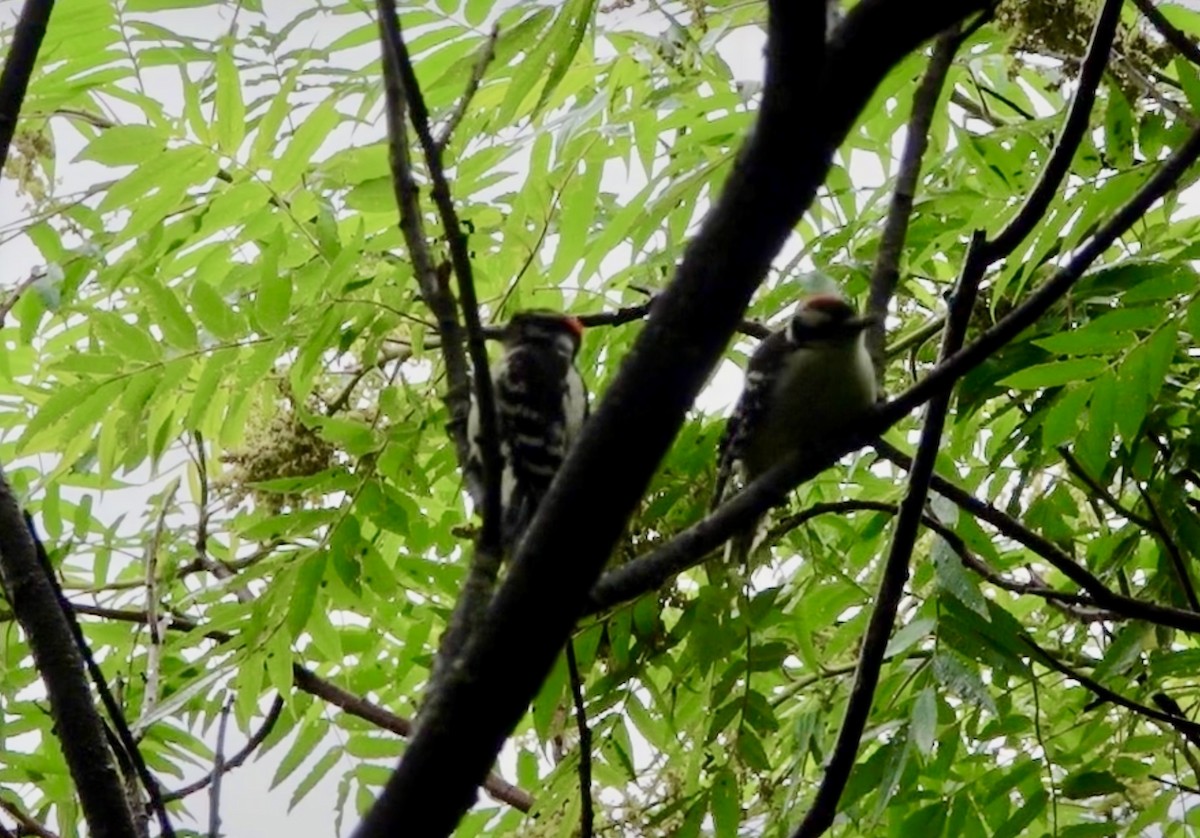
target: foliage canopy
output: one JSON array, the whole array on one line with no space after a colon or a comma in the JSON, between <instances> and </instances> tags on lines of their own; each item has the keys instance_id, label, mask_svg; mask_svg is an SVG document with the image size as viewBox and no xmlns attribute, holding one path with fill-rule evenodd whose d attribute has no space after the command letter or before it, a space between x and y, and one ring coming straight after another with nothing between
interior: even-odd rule
<instances>
[{"instance_id":1,"label":"foliage canopy","mask_svg":"<svg viewBox=\"0 0 1200 838\"><path fill-rule=\"evenodd\" d=\"M28 206L4 225L4 247L33 246L45 268L25 280L6 271L0 330L0 463L45 535L52 559L155 774L169 787L209 765L223 706L247 736L282 697L263 747L283 750L276 782L293 778L292 803L337 769L340 828L368 809L405 748L396 726L414 716L466 569L474 523L447 426L446 371L438 325L423 298L398 223L385 131L376 14L361 1L224 5L203 0L70 0L52 18L5 173ZM857 761L839 805L836 835L1075 836L1189 834L1200 775L1190 729L1146 714L1193 715L1200 653L1185 623L1100 603L1054 563L1062 555L1126 598L1198 612L1195 563L1200 559L1197 216L1190 169L1177 191L1156 205L1043 318L963 378L956 390L936 470L976 504L933 494ZM594 315L636 308L666 284L755 121L760 84L735 73L728 56L761 47L766 4L736 0L678 3L437 0L401 10L409 50L436 128L451 124L446 160L487 324L531 305ZM796 490L752 573L709 561L580 624L573 643L584 678L598 827L613 835L788 835L806 811L839 727L906 473L865 448ZM937 363L937 334L974 230L995 234L1016 215L1053 150L1098 3L1010 3L964 40L936 101L890 312L885 389L897 394ZM1186 138L1200 109L1200 72L1129 7L1070 174L1031 234L985 278L970 335L1012 310L1123 205ZM837 155L824 185L746 315L777 325L818 271L865 305L901 163L900 152L929 53L927 44L889 72ZM566 663L560 659L500 761L509 782L464 819L458 834L572 835L579 822L578 761ZM37 692L25 637L11 629L3 635L3 800L66 836L80 834L74 789ZM667 455L611 562L620 566L705 516L721 419L753 340L742 335ZM643 321L596 317L579 360L590 388L601 399ZM179 24L183 7L226 12L224 35L203 38ZM1200 15L1167 3L1160 11L1189 38L1200 37ZM910 451L921 424L915 413L886 434ZM431 201L424 202L433 254L447 256ZM477 65L487 68L462 111L458 107ZM156 614L173 629L160 637L146 627ZM414 171L427 198L429 172L418 157ZM363 701L395 714L389 730Z\"/></svg>"}]
</instances>

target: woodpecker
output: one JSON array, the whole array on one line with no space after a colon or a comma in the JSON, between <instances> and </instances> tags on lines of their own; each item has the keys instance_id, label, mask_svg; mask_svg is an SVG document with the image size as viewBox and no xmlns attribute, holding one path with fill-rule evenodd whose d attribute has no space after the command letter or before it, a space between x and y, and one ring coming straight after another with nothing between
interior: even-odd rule
<instances>
[{"instance_id":1,"label":"woodpecker","mask_svg":"<svg viewBox=\"0 0 1200 838\"><path fill-rule=\"evenodd\" d=\"M786 327L766 337L751 357L746 372L746 385L720 441L714 506L722 500L729 475L736 471L747 484L789 454L819 446L861 415L875 402L877 389L874 368L865 345L865 331L875 318L859 315L847 301L835 294L822 294L803 299ZM743 535L742 546L747 552L751 546Z\"/></svg>"},{"instance_id":2,"label":"woodpecker","mask_svg":"<svg viewBox=\"0 0 1200 838\"><path fill-rule=\"evenodd\" d=\"M535 309L517 313L510 319L503 333L504 354L491 367L501 470L501 535L504 548L510 552L526 528L587 417L589 409L587 390L574 362L581 345L583 326L577 318L554 311ZM480 426L477 400L473 399L467 425L472 454L467 467L482 472Z\"/></svg>"}]
</instances>

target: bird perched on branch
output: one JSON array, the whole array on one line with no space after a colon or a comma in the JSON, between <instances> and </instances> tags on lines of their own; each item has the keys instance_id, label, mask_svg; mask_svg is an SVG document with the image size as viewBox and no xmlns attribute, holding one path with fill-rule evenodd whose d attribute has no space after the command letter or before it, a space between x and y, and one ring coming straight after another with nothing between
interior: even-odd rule
<instances>
[{"instance_id":1,"label":"bird perched on branch","mask_svg":"<svg viewBox=\"0 0 1200 838\"><path fill-rule=\"evenodd\" d=\"M790 454L819 447L864 413L876 400L876 376L864 339L866 329L875 319L858 315L853 307L838 294L821 294L802 299L788 325L764 339L749 360L744 389L720 441L714 507L722 501L730 475L736 471L747 484ZM749 554L758 524L736 539L731 552L739 559Z\"/></svg>"},{"instance_id":2,"label":"bird perched on branch","mask_svg":"<svg viewBox=\"0 0 1200 838\"><path fill-rule=\"evenodd\" d=\"M503 336L504 352L491 368L501 469L501 536L505 551L511 551L527 527L588 414L588 393L574 362L581 345L583 326L577 318L554 311L535 309L516 313L505 327ZM477 399L473 399L468 420L471 457L467 467L482 471L480 424Z\"/></svg>"}]
</instances>

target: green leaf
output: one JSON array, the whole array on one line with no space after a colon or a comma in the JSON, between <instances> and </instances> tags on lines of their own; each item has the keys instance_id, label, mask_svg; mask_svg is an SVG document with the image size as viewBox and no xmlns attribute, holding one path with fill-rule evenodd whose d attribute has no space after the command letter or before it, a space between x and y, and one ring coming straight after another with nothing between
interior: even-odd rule
<instances>
[{"instance_id":1,"label":"green leaf","mask_svg":"<svg viewBox=\"0 0 1200 838\"><path fill-rule=\"evenodd\" d=\"M1031 795L1027 795L1021 805L1016 807L1016 812L993 833L993 838L1017 838L1028 834L1027 829L1034 821L1040 817L1045 809L1048 798L1047 792L1043 788L1039 788Z\"/></svg>"},{"instance_id":2,"label":"green leaf","mask_svg":"<svg viewBox=\"0 0 1200 838\"><path fill-rule=\"evenodd\" d=\"M1123 169L1130 167L1133 163L1133 141L1134 119L1129 102L1117 88L1110 88L1105 118L1105 150L1109 163Z\"/></svg>"},{"instance_id":3,"label":"green leaf","mask_svg":"<svg viewBox=\"0 0 1200 838\"><path fill-rule=\"evenodd\" d=\"M1077 800L1110 794L1123 793L1125 789L1125 785L1113 775L1106 771L1085 770L1068 776L1062 783L1061 794L1068 799Z\"/></svg>"},{"instance_id":4,"label":"green leaf","mask_svg":"<svg viewBox=\"0 0 1200 838\"><path fill-rule=\"evenodd\" d=\"M278 192L284 193L289 191L298 184L303 173L312 164L312 157L342 118L335 107L335 99L326 99L311 112L293 135L285 151L279 158L272 172L271 187Z\"/></svg>"},{"instance_id":5,"label":"green leaf","mask_svg":"<svg viewBox=\"0 0 1200 838\"><path fill-rule=\"evenodd\" d=\"M1035 389L1060 386L1072 382L1094 378L1106 371L1107 365L1104 360L1096 358L1082 358L1034 365L1001 379L999 384L1016 389Z\"/></svg>"},{"instance_id":6,"label":"green leaf","mask_svg":"<svg viewBox=\"0 0 1200 838\"><path fill-rule=\"evenodd\" d=\"M1113 354L1129 347L1135 341L1135 337L1127 332L1116 332L1085 327L1085 328L1062 333L1033 341L1034 344L1050 352L1071 355L1104 355Z\"/></svg>"},{"instance_id":7,"label":"green leaf","mask_svg":"<svg viewBox=\"0 0 1200 838\"><path fill-rule=\"evenodd\" d=\"M913 705L912 716L910 720L912 740L920 752L925 755L932 753L937 731L937 701L935 692L932 687L927 686L918 695Z\"/></svg>"},{"instance_id":8,"label":"green leaf","mask_svg":"<svg viewBox=\"0 0 1200 838\"><path fill-rule=\"evenodd\" d=\"M482 24L493 7L495 0L467 0L464 10L465 19L470 26L477 27Z\"/></svg>"},{"instance_id":9,"label":"green leaf","mask_svg":"<svg viewBox=\"0 0 1200 838\"><path fill-rule=\"evenodd\" d=\"M104 130L83 149L74 159L75 161L90 160L109 166L138 165L165 152L167 143L167 135L160 129L146 125L120 125Z\"/></svg>"},{"instance_id":10,"label":"green leaf","mask_svg":"<svg viewBox=\"0 0 1200 838\"><path fill-rule=\"evenodd\" d=\"M232 46L227 41L217 54L216 71L215 124L219 148L224 155L233 156L240 146L245 135L246 123L246 111L243 99L239 74L234 59Z\"/></svg>"},{"instance_id":11,"label":"green leaf","mask_svg":"<svg viewBox=\"0 0 1200 838\"><path fill-rule=\"evenodd\" d=\"M329 724L325 719L318 717L307 720L299 726L298 731L288 751L279 762L275 773L270 783L270 788L273 789L290 776L313 752L315 748L327 735L329 728Z\"/></svg>"},{"instance_id":12,"label":"green leaf","mask_svg":"<svg viewBox=\"0 0 1200 838\"><path fill-rule=\"evenodd\" d=\"M215 171L216 162L209 150L199 146L185 146L180 148L169 149L151 157L108 189L97 208L102 213L121 208L131 207L137 199L142 198L152 190L157 190L159 194L174 195L193 181L192 176L207 171ZM144 208L144 203L135 208Z\"/></svg>"},{"instance_id":13,"label":"green leaf","mask_svg":"<svg viewBox=\"0 0 1200 838\"><path fill-rule=\"evenodd\" d=\"M279 254L283 244L281 240L278 246L271 246L263 255L259 287L254 300L255 317L263 329L269 334L276 334L287 319L291 308L292 286L290 279L279 270Z\"/></svg>"},{"instance_id":14,"label":"green leaf","mask_svg":"<svg viewBox=\"0 0 1200 838\"><path fill-rule=\"evenodd\" d=\"M193 283L191 301L197 317L203 327L220 340L230 341L240 337L246 330L240 318L213 287L203 280Z\"/></svg>"},{"instance_id":15,"label":"green leaf","mask_svg":"<svg viewBox=\"0 0 1200 838\"><path fill-rule=\"evenodd\" d=\"M160 346L144 331L125 321L123 317L113 312L97 311L92 314L92 322L97 336L106 347L133 360L148 364L156 363L162 358Z\"/></svg>"},{"instance_id":16,"label":"green leaf","mask_svg":"<svg viewBox=\"0 0 1200 838\"><path fill-rule=\"evenodd\" d=\"M736 838L741 820L740 792L736 776L727 768L722 768L717 773L713 781L710 802L710 810L712 814L717 838Z\"/></svg>"},{"instance_id":17,"label":"green leaf","mask_svg":"<svg viewBox=\"0 0 1200 838\"><path fill-rule=\"evenodd\" d=\"M165 339L179 349L189 351L198 348L198 337L195 325L174 290L164 285L153 276L143 276L138 279L138 286L145 296L143 301L155 321L162 330Z\"/></svg>"},{"instance_id":18,"label":"green leaf","mask_svg":"<svg viewBox=\"0 0 1200 838\"><path fill-rule=\"evenodd\" d=\"M286 621L289 635L294 640L298 640L309 620L325 573L327 554L322 550L316 550L311 553L301 562L293 591L289 600Z\"/></svg>"},{"instance_id":19,"label":"green leaf","mask_svg":"<svg viewBox=\"0 0 1200 838\"><path fill-rule=\"evenodd\" d=\"M329 772L336 765L343 755L343 747L335 746L325 753L309 773L298 784L289 800L288 811L294 809L303 799Z\"/></svg>"},{"instance_id":20,"label":"green leaf","mask_svg":"<svg viewBox=\"0 0 1200 838\"><path fill-rule=\"evenodd\" d=\"M985 619L989 618L986 600L979 588L975 578L968 574L956 552L939 536L935 536L934 561L939 585L970 609Z\"/></svg>"},{"instance_id":21,"label":"green leaf","mask_svg":"<svg viewBox=\"0 0 1200 838\"><path fill-rule=\"evenodd\" d=\"M271 103L256 128L256 134L249 157L251 165L260 165L269 160L273 160L278 142L279 129L290 112L292 107L290 97L295 88L303 65L297 65L290 70L284 78L277 93L273 95ZM372 23L369 28L374 29L376 24Z\"/></svg>"},{"instance_id":22,"label":"green leaf","mask_svg":"<svg viewBox=\"0 0 1200 838\"><path fill-rule=\"evenodd\" d=\"M1056 397L1043 422L1042 429L1042 439L1045 447L1056 447L1072 439L1076 432L1080 420L1092 395L1093 387L1089 382L1069 384Z\"/></svg>"}]
</instances>

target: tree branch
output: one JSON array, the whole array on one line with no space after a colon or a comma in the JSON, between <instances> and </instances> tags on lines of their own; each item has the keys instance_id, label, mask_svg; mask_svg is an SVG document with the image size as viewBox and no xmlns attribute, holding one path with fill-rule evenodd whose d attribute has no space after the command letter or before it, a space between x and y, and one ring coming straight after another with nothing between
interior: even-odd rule
<instances>
[{"instance_id":1,"label":"tree branch","mask_svg":"<svg viewBox=\"0 0 1200 838\"><path fill-rule=\"evenodd\" d=\"M13 33L9 48L0 77L0 171L4 167L17 124L28 86L54 5L53 0L25 0Z\"/></svg>"},{"instance_id":2,"label":"tree branch","mask_svg":"<svg viewBox=\"0 0 1200 838\"><path fill-rule=\"evenodd\" d=\"M883 384L885 367L886 314L899 280L899 263L908 228L934 113L961 39L942 37L935 43L930 61L913 96L911 112L893 194L881 236L880 243L870 280L866 313L874 317L874 322L867 330L866 345L874 366L877 382Z\"/></svg>"},{"instance_id":3,"label":"tree branch","mask_svg":"<svg viewBox=\"0 0 1200 838\"><path fill-rule=\"evenodd\" d=\"M980 364L1031 325L1071 288L1087 268L1159 199L1165 195L1200 154L1200 130L1196 131L1114 215L1044 284L972 342L933 369L925 378L877 409L856 428L850 428L839 438L830 440L826 453L786 458L708 516L647 555L633 561L601 579L590 601L592 609L648 591L726 541L734 532L785 499L787 492L835 462L838 458L876 438L917 407ZM1026 530L1026 540L1012 536L1047 560L1095 597L1098 605L1162 624L1194 632L1199 625L1188 612L1121 597L1113 593L1048 541ZM890 459L898 450L881 442L875 446ZM959 500L974 502L970 495L960 491ZM935 478L934 490L947 494Z\"/></svg>"},{"instance_id":4,"label":"tree branch","mask_svg":"<svg viewBox=\"0 0 1200 838\"><path fill-rule=\"evenodd\" d=\"M389 91L403 95L408 107L408 113L425 156L431 187L431 194L440 217L454 272L458 281L459 293L480 417L481 449L485 484L481 546L486 552L499 554L500 524L499 448L493 395L487 354L480 321L469 251L444 171L441 151L430 130L428 112L404 42L394 0L377 0L384 54L384 75ZM389 119L389 127L403 128L403 124ZM389 97L389 107L395 107Z\"/></svg>"},{"instance_id":5,"label":"tree branch","mask_svg":"<svg viewBox=\"0 0 1200 838\"><path fill-rule=\"evenodd\" d=\"M1077 88L1068 109L1059 138L1033 189L1019 212L1010 222L987 246L987 262L994 262L1009 255L1029 234L1044 215L1067 172L1087 128L1097 89L1107 63L1124 0L1105 0L1104 5L1097 17L1086 54L1082 63Z\"/></svg>"},{"instance_id":6,"label":"tree branch","mask_svg":"<svg viewBox=\"0 0 1200 838\"><path fill-rule=\"evenodd\" d=\"M448 385L444 398L450 418L447 425L469 493L478 501L484 497L483 486L478 484L467 465L470 459L470 444L467 438L467 422L471 397L471 370L466 355L463 331L458 319L457 304L448 286L450 265L435 266L426 236L419 201L419 191L413 176L409 143L405 118L407 104L401 76L393 61L386 57L393 51L386 47L387 37L383 29L388 16L381 13L381 38L385 43L384 75L390 163L393 185L400 216L399 223L422 297L437 321Z\"/></svg>"},{"instance_id":7,"label":"tree branch","mask_svg":"<svg viewBox=\"0 0 1200 838\"><path fill-rule=\"evenodd\" d=\"M148 768L128 724L121 707L112 694L78 622L74 609L62 590L44 545L35 530L31 517L25 512L24 518L28 532L33 541L38 562L46 579L54 590L60 611L66 619L76 646L108 716L114 732L110 739L106 728L106 738L122 770L134 773L144 789L159 823L163 838L174 838L175 834L163 801L159 784ZM149 625L153 613L147 611L145 623Z\"/></svg>"},{"instance_id":8,"label":"tree branch","mask_svg":"<svg viewBox=\"0 0 1200 838\"><path fill-rule=\"evenodd\" d=\"M579 738L578 746L579 754L578 772L581 804L580 825L580 838L594 838L594 807L591 788L592 781L591 754L592 738L587 719L581 677L574 649L574 640L568 639L565 649L566 659Z\"/></svg>"},{"instance_id":9,"label":"tree branch","mask_svg":"<svg viewBox=\"0 0 1200 838\"><path fill-rule=\"evenodd\" d=\"M951 391L947 390L929 402L914 464L909 474L909 484L896 521L891 545L860 654L859 663L835 746L809 811L793 834L793 838L814 838L826 832L833 823L839 802L855 762L873 702L885 654L909 572L909 566L925 507L949 407ZM986 267L983 257L984 234L978 230L970 245L958 285L951 297L940 357L944 359L956 352L964 341L979 283ZM956 41L958 30L957 26L940 37L939 49Z\"/></svg>"},{"instance_id":10,"label":"tree branch","mask_svg":"<svg viewBox=\"0 0 1200 838\"><path fill-rule=\"evenodd\" d=\"M334 685L300 664L293 664L293 682L298 689L329 702L348 713L406 738L411 736L414 726L412 722ZM524 812L530 811L535 803L531 793L509 783L497 775L489 774L482 786L492 797ZM83 604L71 604L71 608L78 613L119 621L145 624L148 616L142 611L105 608ZM202 632L203 636L220 643L231 643L235 635L218 629L204 629L202 625L192 620L175 616L167 629L188 632ZM178 792L167 795L166 799L173 800L185 793L191 793L191 787L186 787ZM232 768L233 758L227 765Z\"/></svg>"},{"instance_id":11,"label":"tree branch","mask_svg":"<svg viewBox=\"0 0 1200 838\"><path fill-rule=\"evenodd\" d=\"M1175 628L1190 633L1200 633L1200 615L1190 611L1143 601L1114 592L1055 544L995 507L979 499L955 484L935 474L931 484L933 489L973 516L990 524L1000 532L1044 559L1087 593L1097 607L1107 609L1128 617ZM882 439L875 443L876 450L886 459L906 469L911 467L911 458Z\"/></svg>"},{"instance_id":12,"label":"tree branch","mask_svg":"<svg viewBox=\"0 0 1200 838\"><path fill-rule=\"evenodd\" d=\"M495 48L500 32L498 25L493 25L489 35L482 46L463 93L458 100L438 135L435 144L440 156L448 144L454 132L463 118L480 85L487 68L493 59Z\"/></svg>"},{"instance_id":13,"label":"tree branch","mask_svg":"<svg viewBox=\"0 0 1200 838\"><path fill-rule=\"evenodd\" d=\"M232 696L228 696L225 701L219 719L217 738L215 745L214 767L210 775L212 779L209 791L209 838L220 838L220 802L221 780L225 771L224 743L229 715L232 708Z\"/></svg>"},{"instance_id":14,"label":"tree branch","mask_svg":"<svg viewBox=\"0 0 1200 838\"><path fill-rule=\"evenodd\" d=\"M52 832L39 822L31 817L17 806L0 797L0 808L10 815L18 824L20 834L37 836L37 838L60 838L57 833Z\"/></svg>"},{"instance_id":15,"label":"tree branch","mask_svg":"<svg viewBox=\"0 0 1200 838\"><path fill-rule=\"evenodd\" d=\"M1168 529L1167 524L1147 490L1138 483L1139 491L1147 508L1153 517L1154 525L1151 531L1156 533L1163 548L1167 553L1177 576L1177 580L1192 611L1200 612L1200 599L1198 599L1195 587L1190 575L1187 562L1179 546Z\"/></svg>"},{"instance_id":16,"label":"tree branch","mask_svg":"<svg viewBox=\"0 0 1200 838\"><path fill-rule=\"evenodd\" d=\"M1191 62L1200 66L1200 47L1185 33L1176 27L1157 9L1153 0L1134 0L1134 3L1166 41Z\"/></svg>"},{"instance_id":17,"label":"tree branch","mask_svg":"<svg viewBox=\"0 0 1200 838\"><path fill-rule=\"evenodd\" d=\"M1200 736L1200 725L1190 720L1154 709L1133 701L1109 689L1093 679L1071 668L1051 655L1027 635L1022 635L1018 638L1033 651L1038 659L1051 668L1079 683L1100 697L1140 715L1168 725L1190 739Z\"/></svg>"},{"instance_id":18,"label":"tree branch","mask_svg":"<svg viewBox=\"0 0 1200 838\"><path fill-rule=\"evenodd\" d=\"M25 522L16 499L6 479L0 473L0 577L15 614L27 638L39 674L46 688L55 730L82 805L83 813L91 833L99 838L136 838L136 830L106 738L104 723L93 702L87 683L82 656L76 645L65 611L61 608L53 586L39 562L35 541Z\"/></svg>"},{"instance_id":19,"label":"tree branch","mask_svg":"<svg viewBox=\"0 0 1200 838\"><path fill-rule=\"evenodd\" d=\"M1078 478L1093 494L1101 499L1114 511L1129 521L1145 530L1153 532L1157 529L1154 522L1128 508L1097 479L1091 475L1083 465L1071 452L1066 446L1058 446L1057 450L1070 472Z\"/></svg>"},{"instance_id":20,"label":"tree branch","mask_svg":"<svg viewBox=\"0 0 1200 838\"><path fill-rule=\"evenodd\" d=\"M276 696L267 714L259 728L250 736L246 744L236 754L221 762L219 768L215 764L212 771L193 783L168 792L163 795L164 801L168 802L182 799L215 783L217 776L222 773L226 773L242 765L266 739L273 729L281 714L284 704L283 695Z\"/></svg>"},{"instance_id":21,"label":"tree branch","mask_svg":"<svg viewBox=\"0 0 1200 838\"><path fill-rule=\"evenodd\" d=\"M438 210L458 284L469 353L473 367L475 395L480 431L479 444L483 477L482 512L483 525L472 554L468 574L442 639L427 694L437 694L447 669L454 668L461 650L479 623L493 593L502 558L501 535L501 465L494 395L468 248L443 169L441 150L430 131L428 112L402 36L394 0L377 0L384 62L384 73L391 111L401 107L391 100L403 97L426 159L434 202ZM389 119L389 133L406 131L402 117Z\"/></svg>"},{"instance_id":22,"label":"tree branch","mask_svg":"<svg viewBox=\"0 0 1200 838\"><path fill-rule=\"evenodd\" d=\"M987 3L937 0L925 4L919 17L894 0L863 0L834 32L827 58L823 46L826 2L776 2L769 11L767 78L757 125L740 154L721 195L688 248L681 265L542 503L484 620L464 652L463 669L423 708L422 725L396 772L360 828L361 836L382 835L417 816L436 834L447 834L474 799L474 789L555 659L625 523L771 263L824 178L832 157L878 82L899 59L929 36ZM524 650L516 661L500 652L513 647ZM801 118L812 130L795 132ZM613 462L626 466L613 476Z\"/></svg>"},{"instance_id":23,"label":"tree branch","mask_svg":"<svg viewBox=\"0 0 1200 838\"><path fill-rule=\"evenodd\" d=\"M405 738L411 738L415 727L412 722L343 689L321 678L306 668L294 663L293 668L293 679L298 688L335 706L354 716ZM483 789L494 798L523 812L531 811L535 801L530 793L507 782L497 774L489 773L482 784Z\"/></svg>"}]
</instances>

